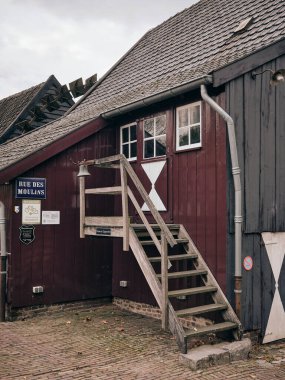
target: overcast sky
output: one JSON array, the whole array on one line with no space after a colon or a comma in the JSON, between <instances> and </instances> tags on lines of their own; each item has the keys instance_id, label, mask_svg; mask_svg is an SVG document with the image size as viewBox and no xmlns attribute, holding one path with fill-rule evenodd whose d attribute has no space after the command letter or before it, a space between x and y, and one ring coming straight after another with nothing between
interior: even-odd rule
<instances>
[{"instance_id":1,"label":"overcast sky","mask_svg":"<svg viewBox=\"0 0 285 380\"><path fill-rule=\"evenodd\" d=\"M148 30L196 2L198 0L0 0L0 99L35 85L44 81L53 73L62 84L68 83L80 77L87 78L97 72L99 78Z\"/></svg>"}]
</instances>

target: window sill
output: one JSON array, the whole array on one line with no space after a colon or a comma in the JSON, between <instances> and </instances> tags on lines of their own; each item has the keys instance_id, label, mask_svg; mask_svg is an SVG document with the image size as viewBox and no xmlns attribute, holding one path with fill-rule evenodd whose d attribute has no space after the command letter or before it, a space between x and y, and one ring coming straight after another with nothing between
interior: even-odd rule
<instances>
[{"instance_id":1,"label":"window sill","mask_svg":"<svg viewBox=\"0 0 285 380\"><path fill-rule=\"evenodd\" d=\"M174 153L180 153L192 151L200 150L204 147L201 145L200 146L190 147L189 147L182 149L176 149Z\"/></svg>"}]
</instances>

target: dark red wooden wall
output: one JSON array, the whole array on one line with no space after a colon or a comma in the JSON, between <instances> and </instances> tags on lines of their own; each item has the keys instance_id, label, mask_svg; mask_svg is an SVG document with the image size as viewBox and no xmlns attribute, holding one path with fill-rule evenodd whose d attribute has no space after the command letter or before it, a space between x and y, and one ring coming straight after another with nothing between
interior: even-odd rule
<instances>
[{"instance_id":1,"label":"dark red wooden wall","mask_svg":"<svg viewBox=\"0 0 285 380\"><path fill-rule=\"evenodd\" d=\"M9 277L9 301L13 307L19 307L37 304L47 304L99 297L111 296L112 260L112 239L88 237L84 239L79 239L79 192L77 176L78 168L73 162L78 162L79 160L97 158L114 154L115 137L111 127L105 129L86 139L21 175L29 177L43 177L47 179L47 198L42 201L42 210L60 210L60 225L35 225L35 241L28 245L21 243L19 239L19 228L22 223L20 214L12 213L11 250ZM113 205L110 200L93 198L87 201L87 215L113 215ZM113 176L103 171L93 169L93 176L87 177L87 186L109 186L113 184ZM32 295L32 286L42 285L45 292L41 295ZM12 206L21 205L21 200L15 199L13 182L13 195Z\"/></svg>"},{"instance_id":2,"label":"dark red wooden wall","mask_svg":"<svg viewBox=\"0 0 285 380\"><path fill-rule=\"evenodd\" d=\"M167 178L168 196L167 203L170 209L166 212L161 214L167 222L179 223L183 224L194 241L223 289L225 290L226 286L227 224L226 165L226 128L223 121L207 104L202 103L202 148L175 153L175 107L171 106L163 109L167 114L168 125L167 130L168 135L167 139L168 145L167 161L168 169ZM122 244L119 240L114 247L113 276L113 295L118 297L127 298L138 302L155 303L148 286L131 252L122 252ZM224 108L225 106L225 97L223 93L213 98ZM129 285L126 289L119 286L119 280L127 280ZM143 171L137 167L141 162L131 163L138 174ZM139 130L143 123L139 124Z\"/></svg>"}]
</instances>

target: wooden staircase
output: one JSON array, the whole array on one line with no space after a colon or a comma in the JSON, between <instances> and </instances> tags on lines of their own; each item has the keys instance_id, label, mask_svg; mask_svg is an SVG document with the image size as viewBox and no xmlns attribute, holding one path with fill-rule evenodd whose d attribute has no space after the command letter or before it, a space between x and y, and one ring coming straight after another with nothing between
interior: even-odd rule
<instances>
[{"instance_id":1,"label":"wooden staircase","mask_svg":"<svg viewBox=\"0 0 285 380\"><path fill-rule=\"evenodd\" d=\"M181 352L187 353L187 340L200 335L230 333L235 340L241 339L241 324L228 301L194 243L183 226L178 224L165 224L129 163L123 155L118 155L102 159L81 162L83 166L93 165L103 167L120 169L121 179L121 186L96 189L85 189L85 176L80 176L80 236L85 238L85 235L117 237L123 237L123 250L131 249L143 273L162 312L162 327L170 330L175 337ZM87 194L113 195L118 194L122 196L122 217L85 217L85 198ZM141 209L133 193L127 183L127 176L130 178L155 219L156 224L150 224ZM199 328L195 326L191 329L183 327L183 321L194 316L202 316L216 322ZM128 199L131 201L141 219L142 224L130 224L128 209Z\"/></svg>"}]
</instances>

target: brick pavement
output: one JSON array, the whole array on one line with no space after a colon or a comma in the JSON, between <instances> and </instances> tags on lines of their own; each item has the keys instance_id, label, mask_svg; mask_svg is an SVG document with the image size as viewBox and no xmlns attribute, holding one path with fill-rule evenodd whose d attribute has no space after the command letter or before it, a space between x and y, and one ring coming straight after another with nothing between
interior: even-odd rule
<instances>
[{"instance_id":1,"label":"brick pavement","mask_svg":"<svg viewBox=\"0 0 285 380\"><path fill-rule=\"evenodd\" d=\"M178 363L179 352L174 340L169 334L161 331L159 321L122 311L112 304L78 311L67 310L48 315L39 316L23 321L0 323L1 346L0 351L0 380L16 379L23 380L65 379L72 380L99 379L103 380L164 379L170 380L203 379L208 380L213 379L253 379L260 380L285 379L285 362L280 361L285 358L285 341L257 348L249 360L212 368L202 371L194 372Z\"/></svg>"}]
</instances>

